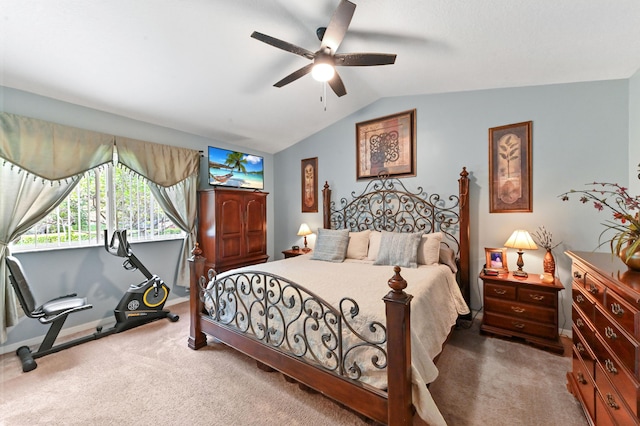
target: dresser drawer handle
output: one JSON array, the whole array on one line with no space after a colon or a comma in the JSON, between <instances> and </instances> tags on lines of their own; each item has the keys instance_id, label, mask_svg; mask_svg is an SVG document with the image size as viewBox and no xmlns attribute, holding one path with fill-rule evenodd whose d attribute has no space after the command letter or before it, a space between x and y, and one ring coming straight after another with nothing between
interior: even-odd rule
<instances>
[{"instance_id":1,"label":"dresser drawer handle","mask_svg":"<svg viewBox=\"0 0 640 426\"><path fill-rule=\"evenodd\" d=\"M584 321L580 318L579 317L576 321L576 324L578 328L582 328L584 325Z\"/></svg>"},{"instance_id":2,"label":"dresser drawer handle","mask_svg":"<svg viewBox=\"0 0 640 426\"><path fill-rule=\"evenodd\" d=\"M612 328L607 326L604 331L605 331L605 336L610 339L614 341L617 337L617 335Z\"/></svg>"},{"instance_id":3,"label":"dresser drawer handle","mask_svg":"<svg viewBox=\"0 0 640 426\"><path fill-rule=\"evenodd\" d=\"M615 315L619 317L621 317L623 316L625 311L624 310L618 303L612 303L611 306L611 312Z\"/></svg>"},{"instance_id":4,"label":"dresser drawer handle","mask_svg":"<svg viewBox=\"0 0 640 426\"><path fill-rule=\"evenodd\" d=\"M582 277L582 274L580 272L576 271L573 274L574 278L579 279L583 278Z\"/></svg>"},{"instance_id":5,"label":"dresser drawer handle","mask_svg":"<svg viewBox=\"0 0 640 426\"><path fill-rule=\"evenodd\" d=\"M529 297L537 301L541 301L544 300L545 296L544 295L534 294L530 294Z\"/></svg>"},{"instance_id":6,"label":"dresser drawer handle","mask_svg":"<svg viewBox=\"0 0 640 426\"><path fill-rule=\"evenodd\" d=\"M585 351L584 345L581 343L579 341L576 345L576 348L579 353L584 353Z\"/></svg>"},{"instance_id":7,"label":"dresser drawer handle","mask_svg":"<svg viewBox=\"0 0 640 426\"><path fill-rule=\"evenodd\" d=\"M516 313L521 313L525 312L525 309L521 307L513 306L511 306L511 310L515 312Z\"/></svg>"},{"instance_id":8,"label":"dresser drawer handle","mask_svg":"<svg viewBox=\"0 0 640 426\"><path fill-rule=\"evenodd\" d=\"M525 328L525 324L524 323L516 322L512 322L513 326L519 329L523 329Z\"/></svg>"},{"instance_id":9,"label":"dresser drawer handle","mask_svg":"<svg viewBox=\"0 0 640 426\"><path fill-rule=\"evenodd\" d=\"M590 285L589 292L595 295L597 295L599 291L597 287L594 284L590 283Z\"/></svg>"},{"instance_id":10,"label":"dresser drawer handle","mask_svg":"<svg viewBox=\"0 0 640 426\"><path fill-rule=\"evenodd\" d=\"M494 292L499 295L503 295L506 294L506 290L502 289L494 289Z\"/></svg>"},{"instance_id":11,"label":"dresser drawer handle","mask_svg":"<svg viewBox=\"0 0 640 426\"><path fill-rule=\"evenodd\" d=\"M614 364L610 359L606 359L605 362L605 367L608 372L612 374L617 374L618 372Z\"/></svg>"},{"instance_id":12,"label":"dresser drawer handle","mask_svg":"<svg viewBox=\"0 0 640 426\"><path fill-rule=\"evenodd\" d=\"M577 381L581 384L587 384L587 381L582 373L578 372L577 375Z\"/></svg>"},{"instance_id":13,"label":"dresser drawer handle","mask_svg":"<svg viewBox=\"0 0 640 426\"><path fill-rule=\"evenodd\" d=\"M585 300L581 294L578 294L576 297L576 302L579 303L583 303Z\"/></svg>"},{"instance_id":14,"label":"dresser drawer handle","mask_svg":"<svg viewBox=\"0 0 640 426\"><path fill-rule=\"evenodd\" d=\"M613 395L609 393L607 393L606 397L607 401L607 405L612 408L617 410L618 408L619 410L619 405L617 404Z\"/></svg>"}]
</instances>

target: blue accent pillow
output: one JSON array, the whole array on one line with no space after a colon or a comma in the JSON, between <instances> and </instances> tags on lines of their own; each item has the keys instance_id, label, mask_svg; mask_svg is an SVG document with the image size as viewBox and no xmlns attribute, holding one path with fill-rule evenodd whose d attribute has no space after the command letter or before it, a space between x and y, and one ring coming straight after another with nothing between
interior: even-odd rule
<instances>
[{"instance_id":1,"label":"blue accent pillow","mask_svg":"<svg viewBox=\"0 0 640 426\"><path fill-rule=\"evenodd\" d=\"M406 267L413 268L417 268L417 255L418 249L423 233L402 233L382 231L380 249L374 265L385 265Z\"/></svg>"},{"instance_id":2,"label":"blue accent pillow","mask_svg":"<svg viewBox=\"0 0 640 426\"><path fill-rule=\"evenodd\" d=\"M346 256L349 239L349 229L339 230L335 230L319 228L315 245L311 258L313 260L320 260L332 262L343 262Z\"/></svg>"}]
</instances>

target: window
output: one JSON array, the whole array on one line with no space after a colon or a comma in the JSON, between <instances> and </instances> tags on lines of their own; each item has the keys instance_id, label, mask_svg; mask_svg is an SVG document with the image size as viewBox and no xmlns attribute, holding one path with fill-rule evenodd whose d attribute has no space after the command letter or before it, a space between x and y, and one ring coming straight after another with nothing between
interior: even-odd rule
<instances>
[{"instance_id":1,"label":"window","mask_svg":"<svg viewBox=\"0 0 640 426\"><path fill-rule=\"evenodd\" d=\"M123 168L107 165L87 172L69 196L49 214L12 244L12 250L17 251L33 249L53 249L57 248L99 245L104 243L104 229L108 230L110 236L116 228L127 230L128 241L139 241L165 239L175 237L183 237L184 233L168 218L153 196L145 179Z\"/></svg>"}]
</instances>

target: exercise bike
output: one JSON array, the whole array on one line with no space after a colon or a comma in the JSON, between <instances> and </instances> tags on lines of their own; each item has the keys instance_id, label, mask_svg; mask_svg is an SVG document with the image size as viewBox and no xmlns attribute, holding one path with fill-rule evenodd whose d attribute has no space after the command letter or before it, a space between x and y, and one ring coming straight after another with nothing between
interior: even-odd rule
<instances>
[{"instance_id":1,"label":"exercise bike","mask_svg":"<svg viewBox=\"0 0 640 426\"><path fill-rule=\"evenodd\" d=\"M105 249L112 255L125 258L122 266L127 270L138 270L147 278L139 284L132 284L123 296L114 310L116 325L103 331L101 327L97 327L95 333L53 346L68 316L72 313L92 308L85 297L78 297L75 293L53 299L37 307L21 263L18 259L7 255L6 260L10 275L10 280L23 310L28 317L37 319L43 324L50 324L47 334L35 353L27 345L17 349L16 353L21 359L23 372L33 371L37 366L35 359L93 340L124 331L159 319L166 318L173 322L179 321L179 316L163 309L170 291L167 285L156 275L151 274L132 251L126 236L126 230L116 230L108 243L108 233L105 229Z\"/></svg>"}]
</instances>

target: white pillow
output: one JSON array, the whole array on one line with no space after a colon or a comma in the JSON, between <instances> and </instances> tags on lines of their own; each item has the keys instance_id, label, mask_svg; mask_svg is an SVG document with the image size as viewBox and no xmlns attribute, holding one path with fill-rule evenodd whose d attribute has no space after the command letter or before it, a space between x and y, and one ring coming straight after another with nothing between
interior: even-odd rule
<instances>
[{"instance_id":1,"label":"white pillow","mask_svg":"<svg viewBox=\"0 0 640 426\"><path fill-rule=\"evenodd\" d=\"M366 258L368 253L369 243L369 236L371 232L370 230L366 230L359 232L349 232L349 241L347 251L346 258L355 259L361 260Z\"/></svg>"},{"instance_id":2,"label":"white pillow","mask_svg":"<svg viewBox=\"0 0 640 426\"><path fill-rule=\"evenodd\" d=\"M311 257L312 260L320 260L334 262L343 262L345 258L349 237L348 230L335 230L319 228L317 234L316 242Z\"/></svg>"},{"instance_id":3,"label":"white pillow","mask_svg":"<svg viewBox=\"0 0 640 426\"><path fill-rule=\"evenodd\" d=\"M417 268L417 255L418 247L422 238L423 233L403 233L382 231L380 249L374 265L395 265L403 267Z\"/></svg>"},{"instance_id":4,"label":"white pillow","mask_svg":"<svg viewBox=\"0 0 640 426\"><path fill-rule=\"evenodd\" d=\"M369 247L367 256L365 260L376 261L380 247L382 233L379 231L371 231L369 238Z\"/></svg>"},{"instance_id":5,"label":"white pillow","mask_svg":"<svg viewBox=\"0 0 640 426\"><path fill-rule=\"evenodd\" d=\"M421 239L417 253L417 264L428 265L437 264L439 261L440 244L442 240L443 236L442 232L436 232L434 233L424 234Z\"/></svg>"}]
</instances>

